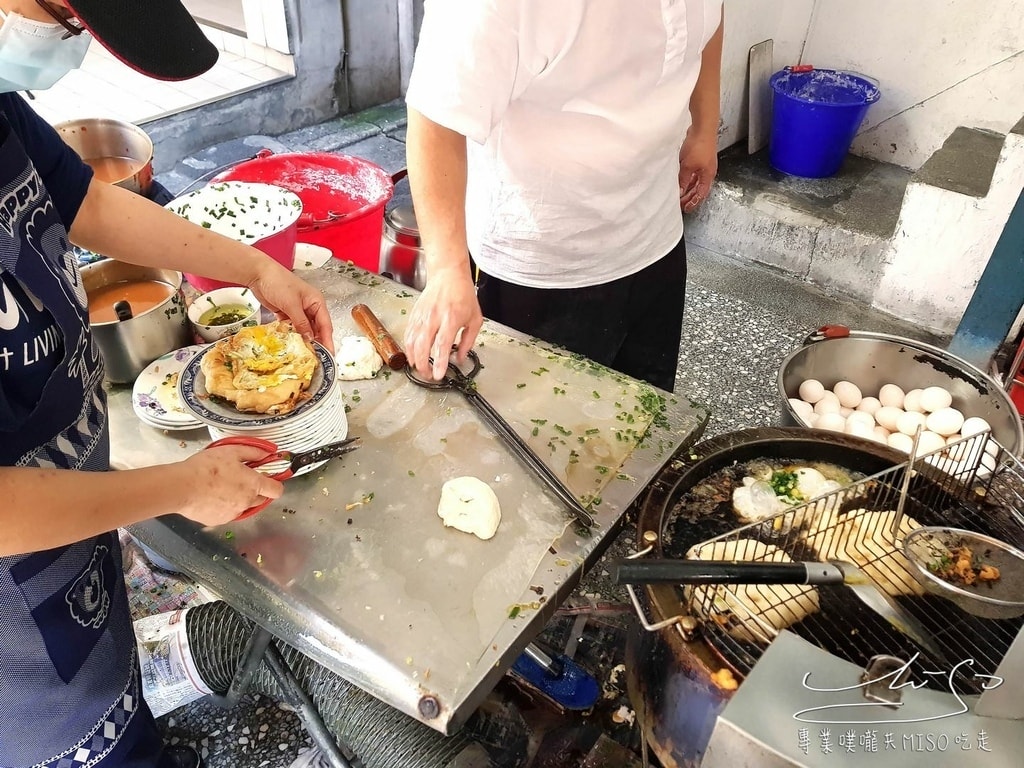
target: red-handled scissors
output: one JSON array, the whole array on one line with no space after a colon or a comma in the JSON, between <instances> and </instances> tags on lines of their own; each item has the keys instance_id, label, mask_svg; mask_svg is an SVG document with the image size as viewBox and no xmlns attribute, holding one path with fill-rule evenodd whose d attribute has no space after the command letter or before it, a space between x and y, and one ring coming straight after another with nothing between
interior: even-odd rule
<instances>
[{"instance_id":1,"label":"red-handled scissors","mask_svg":"<svg viewBox=\"0 0 1024 768\"><path fill-rule=\"evenodd\" d=\"M355 437L321 446L311 450L297 453L279 449L273 442L257 437L231 436L219 439L205 446L206 449L223 446L248 446L266 451L267 455L258 459L247 461L246 465L254 469L274 463L288 462L288 466L283 471L268 474L273 480L284 481L293 477L296 473L309 465L341 456L359 447L359 438ZM260 511L270 504L271 498L263 501L247 509L235 519L239 520L245 519Z\"/></svg>"}]
</instances>

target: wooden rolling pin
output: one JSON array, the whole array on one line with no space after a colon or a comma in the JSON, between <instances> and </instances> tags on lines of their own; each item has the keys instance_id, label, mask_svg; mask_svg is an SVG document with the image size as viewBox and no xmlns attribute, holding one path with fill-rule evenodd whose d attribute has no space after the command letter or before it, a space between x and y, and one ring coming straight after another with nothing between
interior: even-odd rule
<instances>
[{"instance_id":1,"label":"wooden rolling pin","mask_svg":"<svg viewBox=\"0 0 1024 768\"><path fill-rule=\"evenodd\" d=\"M352 317L363 332L371 341L387 366L393 370L401 370L405 368L407 363L406 355L394 338L383 325L368 306L364 304L357 304L351 310Z\"/></svg>"}]
</instances>

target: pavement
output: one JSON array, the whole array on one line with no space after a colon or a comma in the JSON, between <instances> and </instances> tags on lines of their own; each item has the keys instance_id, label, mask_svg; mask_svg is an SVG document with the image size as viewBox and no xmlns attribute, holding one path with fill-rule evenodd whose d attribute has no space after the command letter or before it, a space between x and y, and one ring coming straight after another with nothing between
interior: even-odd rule
<instances>
[{"instance_id":1,"label":"pavement","mask_svg":"<svg viewBox=\"0 0 1024 768\"><path fill-rule=\"evenodd\" d=\"M705 438L742 428L780 425L781 403L776 382L781 362L813 330L827 323L845 324L855 329L895 334L944 345L946 341L864 305L833 298L807 284L751 264L722 257L700 248L690 247L686 309L679 358L676 393L707 405L712 412ZM275 768L289 766L311 743L293 711L265 697L249 694L230 710L201 699L162 717L159 722L169 742L196 745L204 755L208 768ZM393 174L405 166L405 110L399 102L279 136L250 136L208 148L176 164L174 168L156 179L175 195L219 169L254 156L257 151L330 151L366 157ZM623 604L627 598L610 583L600 561L569 601L580 604ZM631 551L635 530L628 524L610 546L605 558L620 557ZM392 205L409 200L406 180L398 183Z\"/></svg>"}]
</instances>

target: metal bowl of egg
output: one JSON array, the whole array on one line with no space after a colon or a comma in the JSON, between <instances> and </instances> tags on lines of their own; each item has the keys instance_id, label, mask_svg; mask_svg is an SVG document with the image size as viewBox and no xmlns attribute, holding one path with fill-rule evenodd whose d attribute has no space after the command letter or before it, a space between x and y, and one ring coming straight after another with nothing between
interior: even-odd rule
<instances>
[{"instance_id":1,"label":"metal bowl of egg","mask_svg":"<svg viewBox=\"0 0 1024 768\"><path fill-rule=\"evenodd\" d=\"M950 600L967 613L983 618L1006 619L1024 615L1024 552L996 538L963 529L943 527L921 527L906 535L903 542L903 549L912 567L912 572L928 592Z\"/></svg>"},{"instance_id":2,"label":"metal bowl of egg","mask_svg":"<svg viewBox=\"0 0 1024 768\"><path fill-rule=\"evenodd\" d=\"M827 326L805 338L803 345L783 359L778 376L778 388L782 401L782 421L785 426L801 426L836 431L876 440L909 454L917 428L922 429L917 454L928 454L972 435L990 431L995 441L1017 457L1024 451L1024 431L1016 409L998 383L965 360L924 342L881 333L854 331L842 326Z\"/></svg>"}]
</instances>

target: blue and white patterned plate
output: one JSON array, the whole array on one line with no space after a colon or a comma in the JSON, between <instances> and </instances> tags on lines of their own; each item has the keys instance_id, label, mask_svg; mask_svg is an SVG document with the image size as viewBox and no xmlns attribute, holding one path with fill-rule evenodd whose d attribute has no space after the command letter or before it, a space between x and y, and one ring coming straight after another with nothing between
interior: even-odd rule
<instances>
[{"instance_id":1,"label":"blue and white patterned plate","mask_svg":"<svg viewBox=\"0 0 1024 768\"><path fill-rule=\"evenodd\" d=\"M314 372L309 390L310 397L289 413L281 415L260 414L239 412L228 402L209 394L206 388L205 377L201 369L201 361L208 347L191 359L183 369L178 379L179 396L182 404L191 416L203 423L235 431L242 430L260 430L285 422L289 422L319 407L330 390L336 375L334 359L326 349L316 341L312 343L320 364Z\"/></svg>"},{"instance_id":2,"label":"blue and white patterned plate","mask_svg":"<svg viewBox=\"0 0 1024 768\"><path fill-rule=\"evenodd\" d=\"M133 386L132 397L133 409L139 418L153 426L168 428L194 428L202 425L191 412L183 406L179 396L178 381L181 372L185 367L207 345L193 345L167 353L148 365L137 378Z\"/></svg>"}]
</instances>

